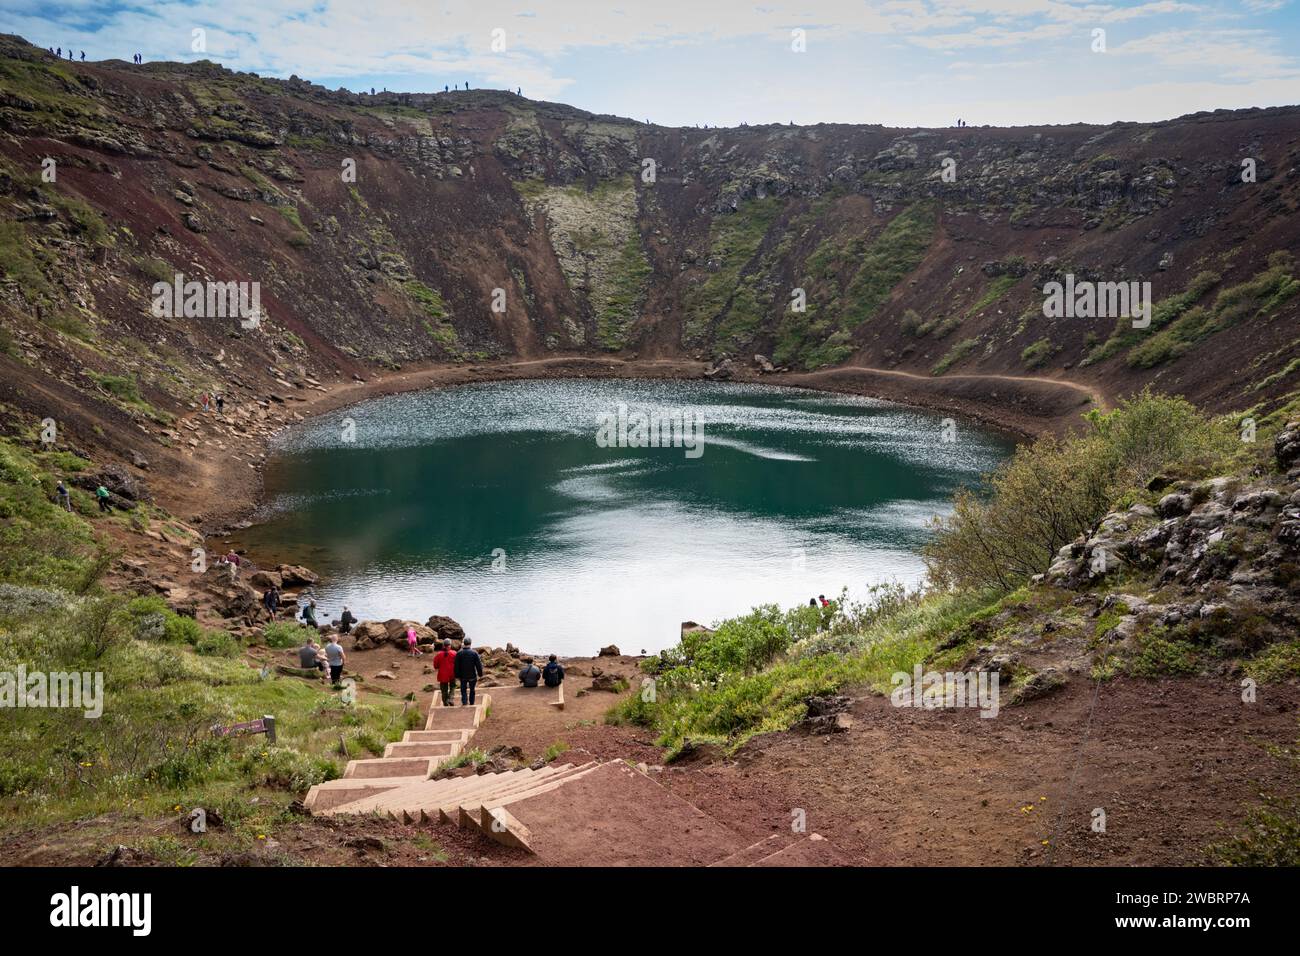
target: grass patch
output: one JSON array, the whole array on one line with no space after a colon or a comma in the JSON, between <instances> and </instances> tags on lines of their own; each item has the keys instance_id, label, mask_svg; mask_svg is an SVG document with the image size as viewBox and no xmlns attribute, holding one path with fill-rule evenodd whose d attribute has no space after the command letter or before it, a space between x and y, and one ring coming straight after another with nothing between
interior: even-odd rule
<instances>
[{"instance_id":1,"label":"grass patch","mask_svg":"<svg viewBox=\"0 0 1300 956\"><path fill-rule=\"evenodd\" d=\"M976 338L968 338L955 343L950 349L931 369L931 374L935 376L943 375L954 365L966 358L978 347L980 341Z\"/></svg>"}]
</instances>

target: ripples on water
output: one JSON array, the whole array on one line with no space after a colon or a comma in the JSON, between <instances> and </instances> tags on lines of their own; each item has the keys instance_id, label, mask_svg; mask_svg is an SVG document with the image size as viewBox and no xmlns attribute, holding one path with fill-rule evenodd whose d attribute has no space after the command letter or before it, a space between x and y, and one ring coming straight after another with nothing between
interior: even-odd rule
<instances>
[{"instance_id":1,"label":"ripples on water","mask_svg":"<svg viewBox=\"0 0 1300 956\"><path fill-rule=\"evenodd\" d=\"M236 540L257 554L306 563L329 575L316 594L321 608L333 616L345 602L363 619L451 614L482 644L512 643L540 653L589 654L611 642L627 651L658 650L675 642L682 619L709 622L770 600L786 606L887 580L916 583L924 570L916 554L931 516L944 511L956 486L976 483L1012 446L1003 438L960 423L956 442L943 442L940 416L865 398L750 385L646 381L550 380L477 385L385 397L314 420L278 436L266 477L269 497L259 524ZM705 453L690 460L681 448L600 448L595 441L597 419L621 403L642 411L702 415ZM343 442L347 418L355 423L355 442Z\"/></svg>"}]
</instances>

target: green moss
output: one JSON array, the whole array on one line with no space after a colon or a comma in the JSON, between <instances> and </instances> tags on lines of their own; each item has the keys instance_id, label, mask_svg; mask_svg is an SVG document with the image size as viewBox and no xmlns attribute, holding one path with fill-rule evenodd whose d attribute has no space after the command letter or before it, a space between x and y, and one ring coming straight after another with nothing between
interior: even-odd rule
<instances>
[{"instance_id":1,"label":"green moss","mask_svg":"<svg viewBox=\"0 0 1300 956\"><path fill-rule=\"evenodd\" d=\"M787 313L782 316L774 354L778 362L811 369L842 361L853 352L853 333L871 319L892 294L897 284L920 264L930 247L937 219L933 206L920 202L901 211L873 237L863 233L846 240L838 234L823 240L805 262L810 304L806 314Z\"/></svg>"},{"instance_id":2,"label":"green moss","mask_svg":"<svg viewBox=\"0 0 1300 956\"><path fill-rule=\"evenodd\" d=\"M996 278L989 285L982 296L968 311L968 315L974 315L983 311L1000 299L1017 283L1018 279L1011 275L1004 275Z\"/></svg>"},{"instance_id":3,"label":"green moss","mask_svg":"<svg viewBox=\"0 0 1300 956\"><path fill-rule=\"evenodd\" d=\"M625 347L629 329L639 316L652 270L642 248L639 234L635 233L624 244L616 263L606 298L596 317L598 342L607 350L617 350Z\"/></svg>"},{"instance_id":4,"label":"green moss","mask_svg":"<svg viewBox=\"0 0 1300 956\"><path fill-rule=\"evenodd\" d=\"M979 340L975 338L969 338L960 341L953 345L949 351L931 368L931 374L935 376L942 375L953 366L968 356L979 344Z\"/></svg>"},{"instance_id":5,"label":"green moss","mask_svg":"<svg viewBox=\"0 0 1300 956\"><path fill-rule=\"evenodd\" d=\"M1035 369L1041 367L1055 354L1060 351L1060 347L1054 345L1049 338L1042 338L1023 349L1021 355L1021 361L1027 369Z\"/></svg>"},{"instance_id":6,"label":"green moss","mask_svg":"<svg viewBox=\"0 0 1300 956\"><path fill-rule=\"evenodd\" d=\"M417 279L410 279L405 282L403 287L407 293L429 317L439 322L449 316L445 302L437 291L433 290Z\"/></svg>"},{"instance_id":7,"label":"green moss","mask_svg":"<svg viewBox=\"0 0 1300 956\"><path fill-rule=\"evenodd\" d=\"M1194 348L1199 341L1248 319L1264 319L1275 312L1300 290L1300 279L1293 275L1294 259L1289 253L1279 252L1270 257L1267 269L1244 282L1221 290L1210 307L1194 307L1181 312L1176 317L1164 319L1167 326L1130 351L1127 360L1131 367L1148 368L1176 359ZM1152 325L1156 325L1154 313Z\"/></svg>"},{"instance_id":8,"label":"green moss","mask_svg":"<svg viewBox=\"0 0 1300 956\"><path fill-rule=\"evenodd\" d=\"M710 236L710 258L719 263L719 268L686 295L684 338L689 345L707 344L712 328L728 309L737 291L741 277L757 254L765 236L782 211L783 203L774 197L742 203L735 213L718 217L713 224ZM732 327L732 334L750 320L742 315ZM741 302L742 310L753 303Z\"/></svg>"}]
</instances>

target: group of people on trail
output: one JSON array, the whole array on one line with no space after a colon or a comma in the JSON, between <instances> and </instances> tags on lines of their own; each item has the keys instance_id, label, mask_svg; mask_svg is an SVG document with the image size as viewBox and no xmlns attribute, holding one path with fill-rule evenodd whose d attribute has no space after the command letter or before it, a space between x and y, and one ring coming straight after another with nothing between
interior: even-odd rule
<instances>
[{"instance_id":1,"label":"group of people on trail","mask_svg":"<svg viewBox=\"0 0 1300 956\"><path fill-rule=\"evenodd\" d=\"M63 50L62 47L55 48L53 47L48 48L50 53L61 59L63 54ZM74 52L70 47L67 52L67 58L70 62L74 60ZM80 59L83 63L86 59L86 55L83 49L80 53Z\"/></svg>"},{"instance_id":2,"label":"group of people on trail","mask_svg":"<svg viewBox=\"0 0 1300 956\"><path fill-rule=\"evenodd\" d=\"M470 638L465 638L459 651L453 651L449 640L444 639L438 652L434 655L433 664L436 671L443 706L454 706L452 694L456 681L460 682L461 706L469 706L475 703L476 684L483 674L483 666L479 654L472 648Z\"/></svg>"},{"instance_id":3,"label":"group of people on trail","mask_svg":"<svg viewBox=\"0 0 1300 956\"><path fill-rule=\"evenodd\" d=\"M201 407L204 412L211 412L214 404L218 415L223 414L225 400L223 395L219 393L214 396L204 392L200 397Z\"/></svg>"},{"instance_id":4,"label":"group of people on trail","mask_svg":"<svg viewBox=\"0 0 1300 956\"><path fill-rule=\"evenodd\" d=\"M332 684L337 685L341 682L342 673L346 660L346 653L335 637L331 637L323 647L319 645L315 638L308 636L305 642L299 649L299 659L301 668L307 670L317 670L326 675Z\"/></svg>"}]
</instances>

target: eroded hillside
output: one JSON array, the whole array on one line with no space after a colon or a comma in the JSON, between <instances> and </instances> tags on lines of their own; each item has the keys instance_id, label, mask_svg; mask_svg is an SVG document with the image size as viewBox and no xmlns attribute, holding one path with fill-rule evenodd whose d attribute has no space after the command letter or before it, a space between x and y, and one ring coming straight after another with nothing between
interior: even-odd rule
<instances>
[{"instance_id":1,"label":"eroded hillside","mask_svg":"<svg viewBox=\"0 0 1300 956\"><path fill-rule=\"evenodd\" d=\"M0 41L0 351L5 402L37 416L56 412L79 440L113 449L116 434L146 432L166 445L171 419L213 388L256 396L413 364L610 353L645 358L751 359L757 352L794 371L853 364L939 377L973 373L1067 377L1117 395L1149 382L1216 408L1251 408L1296 388L1297 358L1300 108L1221 112L1144 125L904 130L840 125L681 129L659 127L492 91L359 95L196 64L71 64L10 36ZM1100 281L1151 281L1155 306L1149 330L1112 318L1044 318L1042 284L1067 275ZM229 318L157 317L150 290L180 273L187 279L260 282L263 321L253 329ZM1253 160L1255 182L1243 182L1243 160Z\"/></svg>"}]
</instances>

